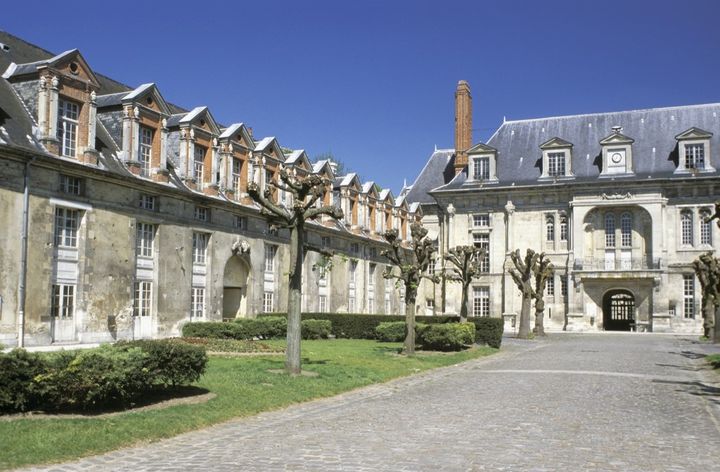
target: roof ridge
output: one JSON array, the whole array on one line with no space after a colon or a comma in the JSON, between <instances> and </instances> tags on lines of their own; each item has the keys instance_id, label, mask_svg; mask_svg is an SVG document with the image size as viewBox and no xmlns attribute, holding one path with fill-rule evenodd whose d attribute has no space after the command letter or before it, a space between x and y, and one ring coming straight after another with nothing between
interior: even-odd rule
<instances>
[{"instance_id":1,"label":"roof ridge","mask_svg":"<svg viewBox=\"0 0 720 472\"><path fill-rule=\"evenodd\" d=\"M565 119L594 116L607 115L621 113L631 113L646 112L666 110L689 108L709 107L714 106L720 106L720 102L715 102L709 103L687 105L682 105L662 107L646 108L628 110L612 111L592 113L565 115L561 115L515 120L507 120L502 123L501 127L506 124L522 123L527 122L548 120L557 119Z\"/></svg>"}]
</instances>

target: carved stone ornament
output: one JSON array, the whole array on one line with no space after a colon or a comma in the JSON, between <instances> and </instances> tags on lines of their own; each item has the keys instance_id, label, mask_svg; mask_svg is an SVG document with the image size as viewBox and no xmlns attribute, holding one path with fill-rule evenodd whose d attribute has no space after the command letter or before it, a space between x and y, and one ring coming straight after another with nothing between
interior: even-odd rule
<instances>
[{"instance_id":1,"label":"carved stone ornament","mask_svg":"<svg viewBox=\"0 0 720 472\"><path fill-rule=\"evenodd\" d=\"M600 197L604 200L621 200L628 199L632 198L632 193L628 192L624 194L617 193L608 195L609 194L603 193Z\"/></svg>"},{"instance_id":2,"label":"carved stone ornament","mask_svg":"<svg viewBox=\"0 0 720 472\"><path fill-rule=\"evenodd\" d=\"M250 245L245 239L241 240L240 238L236 238L236 239L232 244L231 248L233 255L249 254L250 250Z\"/></svg>"},{"instance_id":3,"label":"carved stone ornament","mask_svg":"<svg viewBox=\"0 0 720 472\"><path fill-rule=\"evenodd\" d=\"M232 143L229 143L228 148L228 152L233 153L234 151L234 147Z\"/></svg>"},{"instance_id":4,"label":"carved stone ornament","mask_svg":"<svg viewBox=\"0 0 720 472\"><path fill-rule=\"evenodd\" d=\"M164 118L162 120L162 126L163 128L167 128L167 120L168 119Z\"/></svg>"},{"instance_id":5,"label":"carved stone ornament","mask_svg":"<svg viewBox=\"0 0 720 472\"><path fill-rule=\"evenodd\" d=\"M218 140L215 136L213 139L213 147L217 147L218 145Z\"/></svg>"},{"instance_id":6,"label":"carved stone ornament","mask_svg":"<svg viewBox=\"0 0 720 472\"><path fill-rule=\"evenodd\" d=\"M97 95L95 91L91 91L90 96L90 101L94 103L96 101Z\"/></svg>"},{"instance_id":7,"label":"carved stone ornament","mask_svg":"<svg viewBox=\"0 0 720 472\"><path fill-rule=\"evenodd\" d=\"M449 203L447 207L447 212L450 216L454 216L456 214L456 210L452 203Z\"/></svg>"},{"instance_id":8,"label":"carved stone ornament","mask_svg":"<svg viewBox=\"0 0 720 472\"><path fill-rule=\"evenodd\" d=\"M193 128L190 128L190 138L194 140L195 138L195 133Z\"/></svg>"},{"instance_id":9,"label":"carved stone ornament","mask_svg":"<svg viewBox=\"0 0 720 472\"><path fill-rule=\"evenodd\" d=\"M45 77L43 76L41 76L39 82L39 86L41 90L46 88L47 86L47 81Z\"/></svg>"},{"instance_id":10,"label":"carved stone ornament","mask_svg":"<svg viewBox=\"0 0 720 472\"><path fill-rule=\"evenodd\" d=\"M181 137L182 139L186 139L187 137L187 130L185 129L181 129Z\"/></svg>"},{"instance_id":11,"label":"carved stone ornament","mask_svg":"<svg viewBox=\"0 0 720 472\"><path fill-rule=\"evenodd\" d=\"M59 79L57 76L53 76L51 82L51 84L53 88L57 88L59 85Z\"/></svg>"},{"instance_id":12,"label":"carved stone ornament","mask_svg":"<svg viewBox=\"0 0 720 472\"><path fill-rule=\"evenodd\" d=\"M505 205L505 209L508 214L513 214L515 210L515 207L512 201L508 200L507 204Z\"/></svg>"},{"instance_id":13,"label":"carved stone ornament","mask_svg":"<svg viewBox=\"0 0 720 472\"><path fill-rule=\"evenodd\" d=\"M133 115L136 119L140 117L140 112L138 107L137 106L133 108Z\"/></svg>"}]
</instances>

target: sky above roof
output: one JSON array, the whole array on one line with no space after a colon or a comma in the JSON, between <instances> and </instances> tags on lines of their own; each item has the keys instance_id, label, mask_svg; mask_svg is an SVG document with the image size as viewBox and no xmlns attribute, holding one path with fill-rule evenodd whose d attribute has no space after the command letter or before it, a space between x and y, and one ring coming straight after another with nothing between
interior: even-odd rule
<instances>
[{"instance_id":1,"label":"sky above roof","mask_svg":"<svg viewBox=\"0 0 720 472\"><path fill-rule=\"evenodd\" d=\"M486 141L504 120L720 102L720 27L720 4L717 0L593 2L572 0L518 1L374 1L340 2L335 0L236 2L139 2L129 0L108 14L98 2L9 2L1 7L3 21L0 28L55 53L78 47L94 70L133 87L155 81L166 100L188 109L207 104L218 123L243 122L254 129L255 139L273 135L284 148L305 149L311 158L330 153L365 180L373 180L397 194L405 178L411 184L435 148L454 147L454 90L459 79L468 80L473 96L473 142Z\"/></svg>"}]
</instances>

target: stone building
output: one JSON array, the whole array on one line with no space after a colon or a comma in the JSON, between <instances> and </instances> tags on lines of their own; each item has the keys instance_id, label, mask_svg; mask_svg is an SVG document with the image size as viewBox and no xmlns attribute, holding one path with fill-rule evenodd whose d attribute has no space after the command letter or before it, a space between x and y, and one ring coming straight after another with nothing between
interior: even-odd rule
<instances>
[{"instance_id":1,"label":"stone building","mask_svg":"<svg viewBox=\"0 0 720 472\"><path fill-rule=\"evenodd\" d=\"M340 206L345 212L345 221L320 220L308 225L309 243L336 252L330 259L310 250L305 261L303 310L325 312L402 313L400 293L381 277L386 265L380 251L385 245L380 234L396 227L407 240L408 222L420 217L419 207L370 182L361 182L355 174L337 176L332 161L310 162L304 151L283 148L275 137L255 139L251 128L240 122L227 125L218 123L207 106L186 109L167 102L154 82L131 88L93 71L77 49L55 55L0 31L0 308L0 343L10 346L103 341L177 335L182 325L190 320L218 320L284 310L287 301L286 272L288 254L288 232L270 227L246 193L248 182L256 182L261 188L277 177L280 166L293 167L297 173L319 173L330 179L323 203ZM290 205L290 195L279 192L279 201Z\"/></svg>"},{"instance_id":2,"label":"stone building","mask_svg":"<svg viewBox=\"0 0 720 472\"><path fill-rule=\"evenodd\" d=\"M442 254L452 246L472 244L489 248L484 273L470 289L470 313L479 316L504 316L508 330L514 328L521 304L520 293L507 273L510 251L529 248L548 254L556 269L556 276L547 284L545 329L556 330L651 330L657 332L701 333L700 287L690 263L702 253L717 250L720 234L716 225L705 222L720 192L720 104L710 104L544 118L503 122L485 143L472 144L470 86L462 80L457 86L455 149L435 151L405 197L421 206L424 223L438 241L441 265ZM429 311L459 313L460 285L424 283L422 296Z\"/></svg>"}]
</instances>

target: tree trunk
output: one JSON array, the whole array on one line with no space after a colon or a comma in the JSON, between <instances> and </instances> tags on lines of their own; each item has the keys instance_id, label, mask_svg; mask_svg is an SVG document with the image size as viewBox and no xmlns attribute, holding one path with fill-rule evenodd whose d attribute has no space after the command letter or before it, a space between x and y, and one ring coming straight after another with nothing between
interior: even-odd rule
<instances>
[{"instance_id":1,"label":"tree trunk","mask_svg":"<svg viewBox=\"0 0 720 472\"><path fill-rule=\"evenodd\" d=\"M719 313L711 298L707 296L707 300L704 303L703 311L705 335L711 343L715 343L720 342L720 336L719 338L720 331L718 325L719 317Z\"/></svg>"},{"instance_id":2,"label":"tree trunk","mask_svg":"<svg viewBox=\"0 0 720 472\"><path fill-rule=\"evenodd\" d=\"M531 298L530 294L523 293L521 313L520 314L519 328L517 337L519 338L528 339L530 336L530 320Z\"/></svg>"},{"instance_id":3,"label":"tree trunk","mask_svg":"<svg viewBox=\"0 0 720 472\"><path fill-rule=\"evenodd\" d=\"M469 285L463 284L463 288L461 302L460 318L460 322L466 322L468 315L468 293Z\"/></svg>"},{"instance_id":4,"label":"tree trunk","mask_svg":"<svg viewBox=\"0 0 720 472\"><path fill-rule=\"evenodd\" d=\"M291 228L290 235L290 268L288 276L289 282L289 291L287 312L288 317L286 359L285 370L292 375L299 375L301 372L301 355L300 351L301 337L301 299L302 279L303 257L303 227L301 224Z\"/></svg>"},{"instance_id":5,"label":"tree trunk","mask_svg":"<svg viewBox=\"0 0 720 472\"><path fill-rule=\"evenodd\" d=\"M712 340L713 343L720 343L720 307L714 306L713 309L714 322L714 326Z\"/></svg>"},{"instance_id":6,"label":"tree trunk","mask_svg":"<svg viewBox=\"0 0 720 472\"><path fill-rule=\"evenodd\" d=\"M545 336L544 325L544 309L538 310L536 307L535 318L535 324L534 333L538 336Z\"/></svg>"},{"instance_id":7,"label":"tree trunk","mask_svg":"<svg viewBox=\"0 0 720 472\"><path fill-rule=\"evenodd\" d=\"M407 331L403 351L408 356L414 356L415 352L415 313L416 289L409 288L410 284L406 284L405 310L406 324L406 329Z\"/></svg>"}]
</instances>

